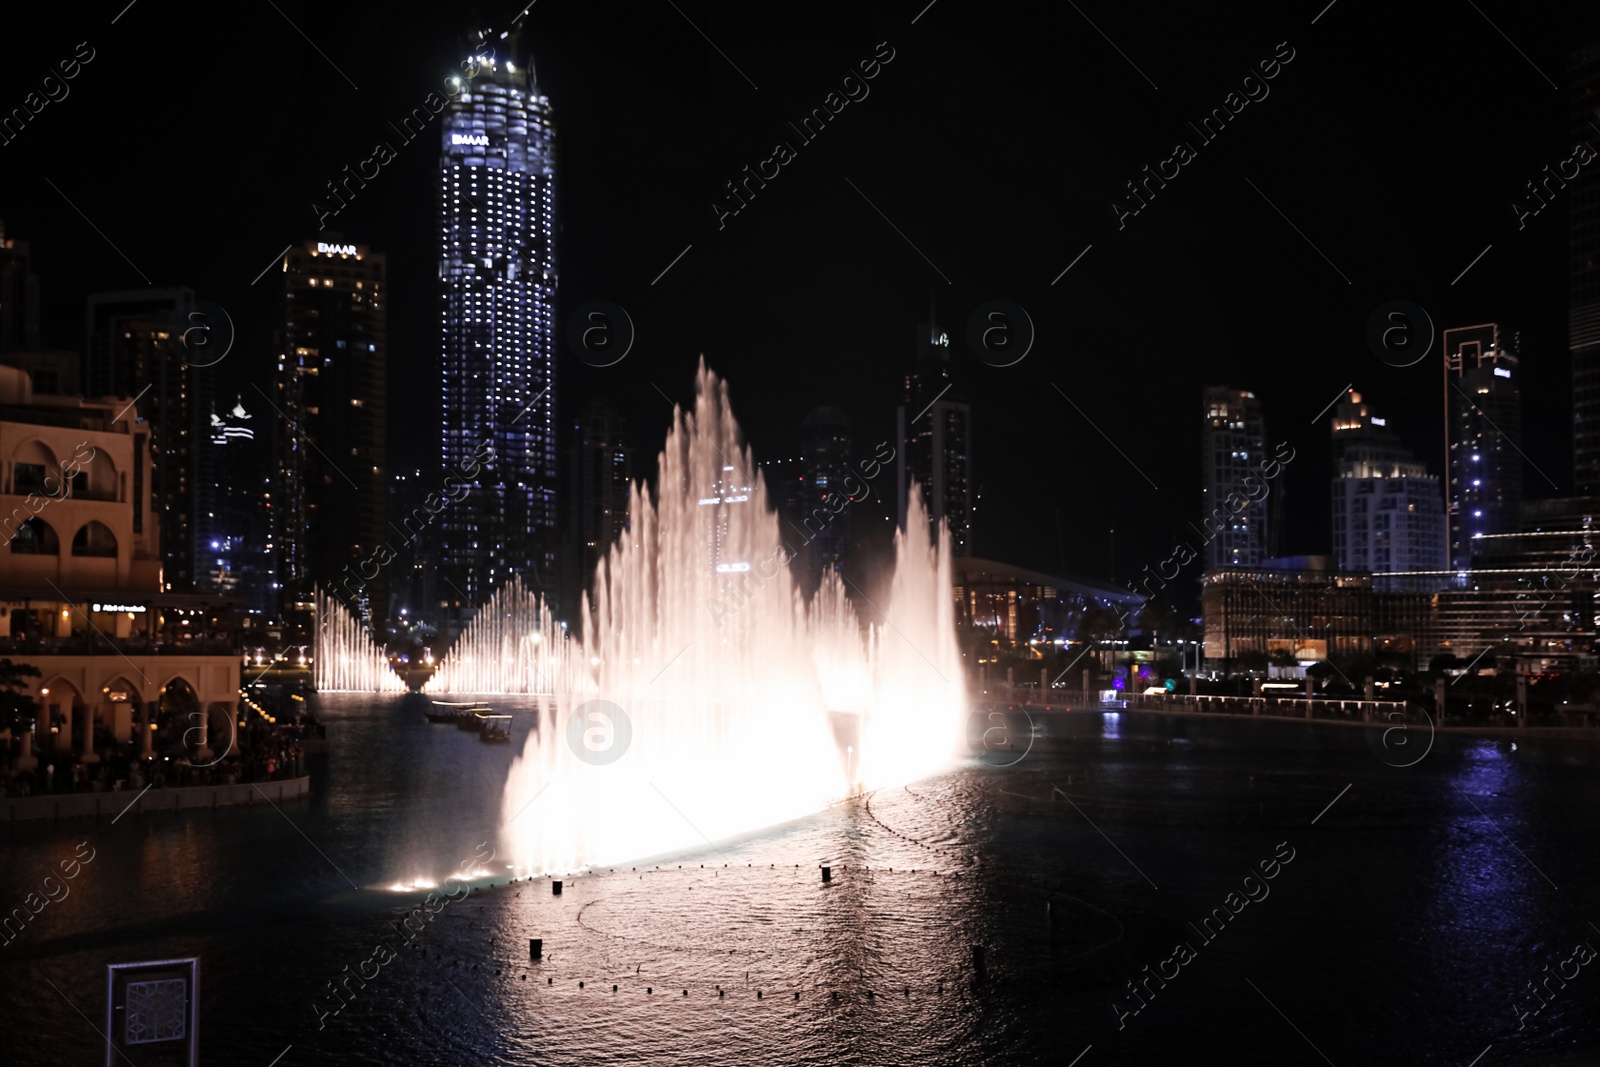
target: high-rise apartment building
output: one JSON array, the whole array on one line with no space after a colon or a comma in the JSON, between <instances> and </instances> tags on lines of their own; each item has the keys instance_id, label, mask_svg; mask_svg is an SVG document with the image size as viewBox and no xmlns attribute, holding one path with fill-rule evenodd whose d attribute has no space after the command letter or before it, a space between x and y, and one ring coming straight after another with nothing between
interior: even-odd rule
<instances>
[{"instance_id":1,"label":"high-rise apartment building","mask_svg":"<svg viewBox=\"0 0 1600 1067\"><path fill-rule=\"evenodd\" d=\"M941 330L931 312L928 322L917 325L915 370L905 377L903 399L896 412L897 440L896 468L900 527L905 527L910 488L915 482L935 530L942 519L947 528L953 557L972 556L972 523L975 493L972 452L972 416L970 406L956 390L951 371L950 334Z\"/></svg>"},{"instance_id":2,"label":"high-rise apartment building","mask_svg":"<svg viewBox=\"0 0 1600 1067\"><path fill-rule=\"evenodd\" d=\"M493 456L440 518L437 533L442 595L466 598L461 607L471 611L514 574L524 573L533 587L559 577L554 376L555 242L555 135L549 98L539 90L532 67L519 60L515 30L507 40L488 41L477 50L477 71L441 114L442 151L439 174L442 373L442 467L454 471L472 469L472 459L488 444Z\"/></svg>"},{"instance_id":3,"label":"high-rise apartment building","mask_svg":"<svg viewBox=\"0 0 1600 1067\"><path fill-rule=\"evenodd\" d=\"M574 427L570 483L573 500L570 535L577 569L569 599L590 586L598 563L629 526L628 500L632 474L633 450L625 439L625 429L622 419L608 403L596 400L587 407Z\"/></svg>"},{"instance_id":4,"label":"high-rise apartment building","mask_svg":"<svg viewBox=\"0 0 1600 1067\"><path fill-rule=\"evenodd\" d=\"M1378 591L1416 587L1417 578L1384 579L1388 572L1435 572L1430 584L1436 589L1448 565L1447 530L1441 485L1389 427L1353 389L1336 406L1332 421L1333 460L1332 511L1334 553L1340 572L1371 572Z\"/></svg>"},{"instance_id":5,"label":"high-rise apartment building","mask_svg":"<svg viewBox=\"0 0 1600 1067\"><path fill-rule=\"evenodd\" d=\"M4 220L0 220L0 353L16 350L37 348L39 344L39 290L38 279L32 267L28 242L6 236Z\"/></svg>"},{"instance_id":6,"label":"high-rise apartment building","mask_svg":"<svg viewBox=\"0 0 1600 1067\"><path fill-rule=\"evenodd\" d=\"M307 241L285 253L279 277L281 309L275 404L278 451L271 501L272 533L281 611L287 615L312 611L314 586L320 585L341 598L380 632L388 607L386 568L374 560L387 538L386 372L388 279L385 256L362 244L348 243L325 234L328 239Z\"/></svg>"},{"instance_id":7,"label":"high-rise apartment building","mask_svg":"<svg viewBox=\"0 0 1600 1067\"><path fill-rule=\"evenodd\" d=\"M802 512L807 519L818 514L829 517L825 523L813 521L802 528L810 538L800 551L808 582L823 571L841 571L849 539L849 499L841 506L836 499L839 495L851 496L845 485L846 477L852 475L850 425L843 411L832 407L814 407L805 415L801 428L801 461L804 481L800 483Z\"/></svg>"},{"instance_id":8,"label":"high-rise apartment building","mask_svg":"<svg viewBox=\"0 0 1600 1067\"><path fill-rule=\"evenodd\" d=\"M194 292L186 287L91 294L87 309L87 339L81 379L87 397L139 397L139 413L150 428L154 508L159 515L165 591L187 592L195 590L199 501L197 497L199 452L202 445L202 376L206 372L183 361L178 343L197 306Z\"/></svg>"},{"instance_id":9,"label":"high-rise apartment building","mask_svg":"<svg viewBox=\"0 0 1600 1067\"><path fill-rule=\"evenodd\" d=\"M1449 475L1447 499L1450 531L1450 565L1459 571L1469 567L1475 549L1474 540L1485 536L1519 532L1524 457L1521 448L1521 409L1518 340L1516 333L1490 323L1444 330L1444 400L1446 415L1446 457Z\"/></svg>"},{"instance_id":10,"label":"high-rise apartment building","mask_svg":"<svg viewBox=\"0 0 1600 1067\"><path fill-rule=\"evenodd\" d=\"M199 589L232 598L246 614L267 618L275 616L280 608L274 592L274 546L269 525L273 464L270 425L275 416L257 396L254 413L246 410L242 395L229 406L212 399L208 404L208 426L199 457L199 494L196 584ZM267 418L258 417L265 409Z\"/></svg>"},{"instance_id":11,"label":"high-rise apartment building","mask_svg":"<svg viewBox=\"0 0 1600 1067\"><path fill-rule=\"evenodd\" d=\"M1578 168L1576 175L1566 180L1565 196L1569 213L1569 346L1573 369L1573 411L1575 492L1586 495L1600 494L1600 169L1592 165ZM1595 143L1595 127L1600 125L1600 42L1594 42L1571 53L1568 71L1570 144Z\"/></svg>"},{"instance_id":12,"label":"high-rise apartment building","mask_svg":"<svg viewBox=\"0 0 1600 1067\"><path fill-rule=\"evenodd\" d=\"M1259 567L1271 554L1268 536L1268 507L1266 497L1250 492L1268 463L1261 403L1253 392L1212 385L1203 392L1204 418L1202 436L1202 528L1207 536L1206 570L1228 567ZM1247 501L1241 510L1233 511L1226 503L1230 496Z\"/></svg>"}]
</instances>

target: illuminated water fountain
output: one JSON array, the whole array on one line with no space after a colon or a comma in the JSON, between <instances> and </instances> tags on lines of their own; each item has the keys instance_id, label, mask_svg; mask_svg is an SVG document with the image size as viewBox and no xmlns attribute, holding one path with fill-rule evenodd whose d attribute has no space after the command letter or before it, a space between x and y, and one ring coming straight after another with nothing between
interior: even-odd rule
<instances>
[{"instance_id":1,"label":"illuminated water fountain","mask_svg":"<svg viewBox=\"0 0 1600 1067\"><path fill-rule=\"evenodd\" d=\"M486 695L503 694L554 694L570 674L575 643L567 641L540 597L525 588L518 577L497 591L473 619L423 688L425 692L440 694Z\"/></svg>"},{"instance_id":2,"label":"illuminated water fountain","mask_svg":"<svg viewBox=\"0 0 1600 1067\"><path fill-rule=\"evenodd\" d=\"M315 687L322 692L405 692L407 687L393 671L382 649L372 639L362 624L337 600L327 595L319 587L315 594L316 625L313 649L313 677Z\"/></svg>"},{"instance_id":3,"label":"illuminated water fountain","mask_svg":"<svg viewBox=\"0 0 1600 1067\"><path fill-rule=\"evenodd\" d=\"M503 799L501 834L517 874L558 873L704 843L806 815L856 790L908 782L940 769L954 754L965 723L965 687L955 635L948 538L934 546L918 494L913 491L906 530L896 536L894 570L862 623L837 576L829 574L808 604L784 563L799 536L780 524L732 415L726 385L701 365L694 414L677 411L660 460L657 501L638 483L630 492L630 527L599 567L582 617L593 622L558 653L549 639L525 650L530 656L565 657L565 669L546 670L555 693L511 768ZM525 632L551 633L542 610L537 628L528 615L495 637L473 643L476 670L456 669L449 686L457 692L483 692L528 675L518 664ZM858 715L859 746L846 757L836 740L830 712Z\"/></svg>"}]
</instances>

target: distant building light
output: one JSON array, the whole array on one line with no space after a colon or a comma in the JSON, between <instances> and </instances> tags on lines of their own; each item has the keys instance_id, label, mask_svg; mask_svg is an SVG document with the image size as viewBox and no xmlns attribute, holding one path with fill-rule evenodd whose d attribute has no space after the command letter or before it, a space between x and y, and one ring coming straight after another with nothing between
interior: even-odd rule
<instances>
[{"instance_id":1,"label":"distant building light","mask_svg":"<svg viewBox=\"0 0 1600 1067\"><path fill-rule=\"evenodd\" d=\"M1370 420L1371 424L1375 426L1386 426L1386 420L1378 417L1372 417Z\"/></svg>"},{"instance_id":2,"label":"distant building light","mask_svg":"<svg viewBox=\"0 0 1600 1067\"><path fill-rule=\"evenodd\" d=\"M1510 370L1498 366L1493 368L1494 375L1510 379L1512 377Z\"/></svg>"}]
</instances>

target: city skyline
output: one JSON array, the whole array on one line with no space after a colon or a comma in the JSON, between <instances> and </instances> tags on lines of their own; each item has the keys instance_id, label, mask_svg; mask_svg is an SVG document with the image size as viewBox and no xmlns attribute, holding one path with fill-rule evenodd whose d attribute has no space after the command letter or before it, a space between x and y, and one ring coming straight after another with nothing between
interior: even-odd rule
<instances>
[{"instance_id":1,"label":"city skyline","mask_svg":"<svg viewBox=\"0 0 1600 1067\"><path fill-rule=\"evenodd\" d=\"M1600 1063L1600 1023L1580 969L1600 956L1582 891L1599 876L1600 648L1600 6L1235 4L1173 7L838 0L786 10L704 0L652 5L241 5L213 18L154 0L44 6L17 0L0 23L0 611L0 1010L15 1028L8 1063L524 1063L989 1064Z\"/></svg>"},{"instance_id":2,"label":"city skyline","mask_svg":"<svg viewBox=\"0 0 1600 1067\"><path fill-rule=\"evenodd\" d=\"M574 402L607 391L633 430L643 470L653 467L671 408L650 382L681 403L700 352L728 374L760 455L786 455L788 429L819 403L843 407L860 440L890 440L906 335L934 285L984 444L976 459L986 501L1043 493L1063 521L1000 525L988 553L1049 570L1112 575L1111 528L1117 529L1117 577L1157 554L1192 515L1188 494L1155 493L1137 504L1121 490L1141 475L1051 387L1053 383L1163 488L1162 457L1190 447L1185 413L1212 357L1167 360L1205 337L1227 340L1230 378L1269 397L1299 392L1304 425L1350 381L1398 414L1436 393L1419 368L1337 367L1367 357L1362 326L1373 307L1398 295L1421 303L1437 322L1523 321L1532 461L1564 487L1571 486L1570 422L1541 408L1566 389L1566 237L1560 200L1520 229L1506 205L1528 175L1569 150L1567 100L1529 67L1518 73L1553 99L1515 104L1481 88L1429 138L1497 129L1508 172L1436 178L1432 143L1407 141L1380 176L1364 163L1332 185L1296 163L1334 151L1365 161L1354 127L1389 95L1359 84L1327 97L1314 72L1354 29L1330 16L1319 21L1272 92L1120 233L1102 201L1133 168L1165 152L1170 120L1149 110L1151 88L1113 51L1084 48L1072 88L1124 87L1083 132L1133 134L1126 157L1097 148L1053 191L1036 152L1013 178L1014 199L1050 212L1004 267L993 267L983 234L963 225L940 231L933 206L981 168L975 158L926 189L906 179L905 163L930 131L921 101L943 72L935 57L960 44L950 21L869 7L789 45L746 36L737 17L714 39L732 56L740 49L775 73L755 92L669 8L645 20L653 33L683 44L684 57L625 43L640 78L678 84L678 97L640 99L599 76L609 66L576 12L533 12L525 41L563 118L563 164L587 181L562 187L562 321L584 299L612 299L632 314L641 338L621 365L594 369L558 351L558 376ZM132 252L139 235L106 232L153 281L210 278L200 295L251 321L252 280L283 245L316 223L309 206L326 181L459 67L459 19L425 14L406 56L370 67L340 42L366 40L355 19L327 12L318 44L362 89L356 92L286 24L261 29L305 78L288 83L290 111L339 99L350 119L294 138L306 147L297 159L265 160L247 143L242 171L262 211L248 238ZM438 375L431 365L437 167L422 140L406 146L331 225L390 254L395 273L392 367L397 468L438 462L416 446L436 432ZM76 349L75 332L61 329L63 297L143 280L41 179L23 201L0 202L8 234L32 242L48 342ZM885 38L898 50L892 67L720 234L703 200L751 157L749 141L723 132L805 113L827 87L817 78L853 64ZM1210 106L1239 63L1271 52L1272 23L1217 12L1185 30L1212 49L1177 51L1153 42L1142 67L1162 66L1179 114ZM4 152L53 152L50 179L100 227L116 200L92 201L60 175L73 166L81 100L129 59L97 42L97 58L74 83L74 97L42 113ZM997 294L1028 308L1040 340L1015 368L984 366L964 343L970 312ZM1404 236L1396 254L1378 263L1306 223L1320 201ZM1027 452L1030 421L1010 416L1054 396L1033 414L1061 427L1056 447L1076 463L1029 472L999 459ZM957 103L959 121L992 120L997 136L1027 139L1024 117L995 109L1001 87L981 85ZM743 257L770 273L730 278L737 298L713 303L694 286ZM1247 176L1355 282L1352 290L1240 177ZM1531 54L1568 54L1570 37L1533 26L1519 44ZM1154 428L1128 438L1107 424L1128 403ZM1291 500L1323 499L1322 477L1290 471ZM815 368L800 390L768 387L783 366ZM250 380L247 350L248 328L221 370ZM1396 60L1394 77L1426 85L1436 74L1431 57L1420 70ZM1290 543L1326 525L1314 516L1287 520ZM646 183L635 165L643 152L672 163ZM709 120L671 135L669 116L693 109ZM846 295L868 281L889 288L868 307ZM263 117L262 139L287 140L277 113ZM876 213L868 199L930 257L943 278ZM1029 79L1035 44L1004 66ZM114 33L156 34L129 13ZM880 146L868 129L902 129ZM1168 313L1150 316L1150 293L1158 293ZM837 268L819 272L800 264L820 257ZM1340 324L1336 332L1306 330L1306 321ZM1068 91L1038 83L1045 101ZM1450 284L1489 243L1494 250ZM1328 447L1307 435L1306 457ZM1108 501L1091 521L1086 500ZM694 249L651 285L688 244ZM1476 42L1477 28L1451 27Z\"/></svg>"}]
</instances>

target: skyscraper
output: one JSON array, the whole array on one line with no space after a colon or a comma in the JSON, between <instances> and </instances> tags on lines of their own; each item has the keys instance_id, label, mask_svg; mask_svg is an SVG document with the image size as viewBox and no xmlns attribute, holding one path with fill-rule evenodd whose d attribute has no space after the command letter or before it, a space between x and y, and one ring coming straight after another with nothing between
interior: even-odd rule
<instances>
[{"instance_id":1,"label":"skyscraper","mask_svg":"<svg viewBox=\"0 0 1600 1067\"><path fill-rule=\"evenodd\" d=\"M437 528L443 595L452 589L470 611L514 574L525 573L532 588L557 580L556 442L553 345L556 288L554 130L549 99L539 89L532 67L518 61L516 30L507 39L476 44L478 72L448 104L441 117L440 210L440 279L442 290L442 467L461 472L486 443L494 455L441 517Z\"/></svg>"},{"instance_id":2,"label":"skyscraper","mask_svg":"<svg viewBox=\"0 0 1600 1067\"><path fill-rule=\"evenodd\" d=\"M327 239L309 241L285 253L280 278L281 318L276 391L278 457L272 502L274 550L283 613L311 611L315 584L353 602L351 607L380 630L388 609L386 568L373 559L387 539L386 371L388 282L386 256L324 234Z\"/></svg>"},{"instance_id":3,"label":"skyscraper","mask_svg":"<svg viewBox=\"0 0 1600 1067\"><path fill-rule=\"evenodd\" d=\"M1448 501L1451 567L1460 571L1470 565L1476 538L1519 531L1522 490L1521 412L1517 336L1513 331L1503 338L1498 324L1489 323L1444 330L1444 399L1446 414L1446 456L1449 474Z\"/></svg>"},{"instance_id":4,"label":"skyscraper","mask_svg":"<svg viewBox=\"0 0 1600 1067\"><path fill-rule=\"evenodd\" d=\"M1579 167L1576 176L1567 180L1566 194L1569 213L1569 348L1573 365L1574 449L1575 492L1580 495L1600 495L1600 167ZM1594 125L1600 125L1600 41L1572 52L1568 70L1570 143L1594 143Z\"/></svg>"},{"instance_id":5,"label":"skyscraper","mask_svg":"<svg viewBox=\"0 0 1600 1067\"><path fill-rule=\"evenodd\" d=\"M1246 478L1259 477L1268 460L1261 403L1252 392L1219 386L1206 387L1203 394L1204 416L1202 443L1202 527L1208 536L1206 568L1210 570L1225 567L1257 567L1272 554L1268 537L1268 507L1265 495L1251 500ZM1249 502L1236 514L1224 504L1233 493Z\"/></svg>"},{"instance_id":6,"label":"skyscraper","mask_svg":"<svg viewBox=\"0 0 1600 1067\"><path fill-rule=\"evenodd\" d=\"M806 524L803 528L808 535L816 528L815 535L801 548L801 560L805 570L805 589L824 571L841 570L849 537L849 505L840 510L833 498L839 494L850 495L844 486L845 478L852 474L850 425L843 411L832 407L816 407L808 411L801 425L801 458L804 482L801 496L802 514L808 517L819 514L831 516L830 522Z\"/></svg>"},{"instance_id":7,"label":"skyscraper","mask_svg":"<svg viewBox=\"0 0 1600 1067\"><path fill-rule=\"evenodd\" d=\"M575 499L571 512L570 540L575 547L574 561L578 569L568 594L572 604L576 604L576 594L589 587L598 563L629 525L628 497L632 474L633 451L624 438L625 429L622 419L608 403L598 400L591 403L574 426L571 462L571 489Z\"/></svg>"},{"instance_id":8,"label":"skyscraper","mask_svg":"<svg viewBox=\"0 0 1600 1067\"><path fill-rule=\"evenodd\" d=\"M1394 584L1379 577L1387 572L1445 572L1448 563L1447 534L1442 492L1438 478L1430 474L1386 424L1353 389L1336 406L1332 422L1334 472L1332 482L1333 545L1339 571L1374 573L1374 588L1387 592ZM1424 579L1407 579L1409 589Z\"/></svg>"},{"instance_id":9,"label":"skyscraper","mask_svg":"<svg viewBox=\"0 0 1600 1067\"><path fill-rule=\"evenodd\" d=\"M930 308L929 322L917 325L914 371L905 377L903 399L896 412L897 437L902 447L897 449L896 464L900 527L905 526L911 482L916 482L932 524L947 523L952 556L972 555L972 518L974 499L972 459L972 422L970 405L954 389L951 367L949 334L940 330Z\"/></svg>"},{"instance_id":10,"label":"skyscraper","mask_svg":"<svg viewBox=\"0 0 1600 1067\"><path fill-rule=\"evenodd\" d=\"M37 348L39 344L39 292L37 275L33 271L28 242L6 237L4 220L0 220L0 352Z\"/></svg>"},{"instance_id":11,"label":"skyscraper","mask_svg":"<svg viewBox=\"0 0 1600 1067\"><path fill-rule=\"evenodd\" d=\"M184 362L176 348L177 338L197 306L194 292L186 287L90 294L87 311L87 339L82 376L85 396L140 397L138 412L151 429L153 507L159 516L165 591L191 592L196 585L198 455L202 437L201 369ZM136 472L142 471L143 456L135 456ZM134 534L142 532L136 515Z\"/></svg>"},{"instance_id":12,"label":"skyscraper","mask_svg":"<svg viewBox=\"0 0 1600 1067\"><path fill-rule=\"evenodd\" d=\"M199 456L199 494L196 584L199 589L231 597L249 614L271 618L280 610L271 588L273 568L268 504L270 500L269 418L257 418L264 406L257 397L257 413L248 412L239 396L230 407L213 400L208 404L208 429Z\"/></svg>"}]
</instances>

